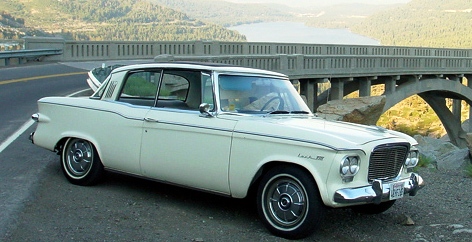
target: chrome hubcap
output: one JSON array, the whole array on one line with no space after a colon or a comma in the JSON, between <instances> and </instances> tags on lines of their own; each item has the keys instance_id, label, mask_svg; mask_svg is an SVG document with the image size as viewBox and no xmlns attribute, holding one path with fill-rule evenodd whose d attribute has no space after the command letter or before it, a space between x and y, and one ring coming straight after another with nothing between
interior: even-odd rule
<instances>
[{"instance_id":1,"label":"chrome hubcap","mask_svg":"<svg viewBox=\"0 0 472 242\"><path fill-rule=\"evenodd\" d=\"M283 194L280 199L279 201L279 205L280 209L285 210L289 209L292 203L290 196L287 194Z\"/></svg>"},{"instance_id":2,"label":"chrome hubcap","mask_svg":"<svg viewBox=\"0 0 472 242\"><path fill-rule=\"evenodd\" d=\"M92 163L93 156L93 152L91 144L85 141L75 140L68 145L67 150L66 156L67 167L70 172L75 176L81 176L87 174L91 167Z\"/></svg>"},{"instance_id":3,"label":"chrome hubcap","mask_svg":"<svg viewBox=\"0 0 472 242\"><path fill-rule=\"evenodd\" d=\"M278 180L273 178L273 182L267 187L266 199L266 211L273 222L279 226L286 227L291 227L303 220L306 213L307 207L306 196L303 188L297 181L287 178Z\"/></svg>"}]
</instances>

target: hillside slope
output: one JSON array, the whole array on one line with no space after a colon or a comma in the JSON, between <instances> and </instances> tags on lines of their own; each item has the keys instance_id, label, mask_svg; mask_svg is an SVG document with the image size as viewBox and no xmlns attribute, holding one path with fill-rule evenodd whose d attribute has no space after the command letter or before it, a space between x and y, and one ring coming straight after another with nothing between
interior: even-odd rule
<instances>
[{"instance_id":1,"label":"hillside slope","mask_svg":"<svg viewBox=\"0 0 472 242\"><path fill-rule=\"evenodd\" d=\"M10 15L25 20L23 25L65 37L66 39L85 40L131 40L150 41L159 40L163 41L198 40L245 41L245 37L237 32L226 29L218 25L197 20L189 17L185 14L150 2L139 0L33 0L26 1L15 0L4 0L3 6Z\"/></svg>"},{"instance_id":2,"label":"hillside slope","mask_svg":"<svg viewBox=\"0 0 472 242\"><path fill-rule=\"evenodd\" d=\"M32 36L51 36L51 35L43 31L33 28L29 28L24 25L24 19L16 18L3 10L0 14L0 39L18 39L25 35Z\"/></svg>"},{"instance_id":3,"label":"hillside slope","mask_svg":"<svg viewBox=\"0 0 472 242\"><path fill-rule=\"evenodd\" d=\"M436 47L472 48L472 0L412 0L410 3L396 8L377 13L350 27L352 31L361 34L380 40L383 45L411 46Z\"/></svg>"}]
</instances>

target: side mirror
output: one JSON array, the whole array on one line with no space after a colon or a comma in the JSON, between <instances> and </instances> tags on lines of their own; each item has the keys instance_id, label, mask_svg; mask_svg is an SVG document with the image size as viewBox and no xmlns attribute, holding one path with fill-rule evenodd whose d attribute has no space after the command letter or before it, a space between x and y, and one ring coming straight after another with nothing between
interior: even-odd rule
<instances>
[{"instance_id":1,"label":"side mirror","mask_svg":"<svg viewBox=\"0 0 472 242\"><path fill-rule=\"evenodd\" d=\"M213 116L210 112L211 108L210 104L206 103L203 103L199 105L199 110L202 116L207 117L213 117Z\"/></svg>"}]
</instances>

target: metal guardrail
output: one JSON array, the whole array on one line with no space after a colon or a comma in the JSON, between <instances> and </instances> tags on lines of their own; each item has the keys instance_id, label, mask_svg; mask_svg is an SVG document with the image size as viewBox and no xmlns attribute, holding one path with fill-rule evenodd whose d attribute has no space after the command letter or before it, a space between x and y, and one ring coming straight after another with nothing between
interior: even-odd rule
<instances>
[{"instance_id":1,"label":"metal guardrail","mask_svg":"<svg viewBox=\"0 0 472 242\"><path fill-rule=\"evenodd\" d=\"M4 51L0 51L0 59L4 59L5 61L5 66L9 65L11 61L11 59L17 59L19 64L20 64L27 61L28 60L35 59L40 61L42 57L54 55L60 55L64 52L63 51L62 49L34 49L30 50L18 50Z\"/></svg>"}]
</instances>

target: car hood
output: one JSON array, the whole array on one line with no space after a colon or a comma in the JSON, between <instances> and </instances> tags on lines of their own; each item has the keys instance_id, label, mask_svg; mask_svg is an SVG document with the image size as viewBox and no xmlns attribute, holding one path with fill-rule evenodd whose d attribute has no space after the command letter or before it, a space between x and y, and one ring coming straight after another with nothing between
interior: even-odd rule
<instances>
[{"instance_id":1,"label":"car hood","mask_svg":"<svg viewBox=\"0 0 472 242\"><path fill-rule=\"evenodd\" d=\"M355 149L365 144L376 141L391 139L387 142L409 142L414 145L416 141L408 135L376 126L371 126L335 121L329 121L324 119L313 117L306 118L296 117L262 117L258 119L240 120L235 128L235 132L251 134L308 142L328 147L336 150L351 149Z\"/></svg>"}]
</instances>

